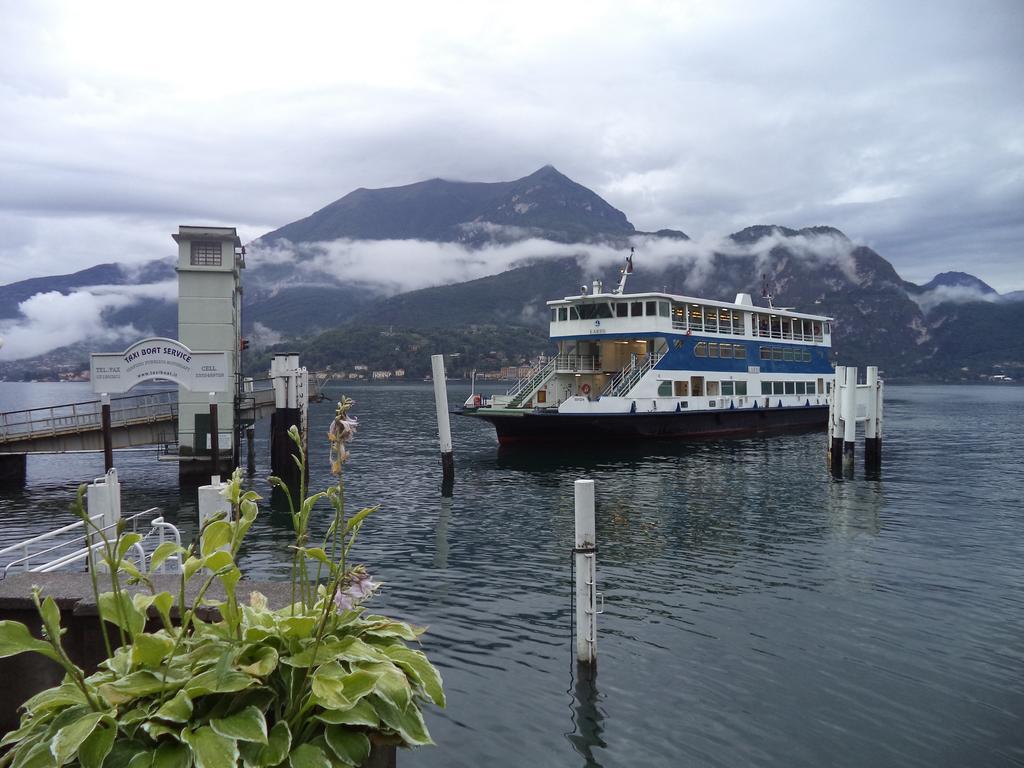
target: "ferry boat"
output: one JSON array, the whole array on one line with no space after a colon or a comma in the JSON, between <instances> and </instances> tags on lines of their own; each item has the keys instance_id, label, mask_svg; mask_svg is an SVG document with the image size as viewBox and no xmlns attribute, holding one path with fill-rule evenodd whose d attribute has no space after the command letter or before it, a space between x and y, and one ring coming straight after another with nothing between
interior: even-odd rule
<instances>
[{"instance_id":1,"label":"ferry boat","mask_svg":"<svg viewBox=\"0 0 1024 768\"><path fill-rule=\"evenodd\" d=\"M732 303L656 292L625 294L626 280L633 270L631 252L617 287L606 293L598 280L577 295L550 301L550 339L557 344L557 354L541 361L506 394L487 397L473 393L459 413L491 422L501 443L720 437L774 431L825 428L834 373L830 359L832 318L775 307L766 290L767 306L756 306L749 293L739 293Z\"/></svg>"}]
</instances>

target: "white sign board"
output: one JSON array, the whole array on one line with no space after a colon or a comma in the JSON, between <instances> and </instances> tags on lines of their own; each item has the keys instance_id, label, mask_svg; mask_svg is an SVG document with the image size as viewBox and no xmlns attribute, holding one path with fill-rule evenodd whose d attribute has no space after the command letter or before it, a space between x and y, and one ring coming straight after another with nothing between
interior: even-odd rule
<instances>
[{"instance_id":1,"label":"white sign board","mask_svg":"<svg viewBox=\"0 0 1024 768\"><path fill-rule=\"evenodd\" d=\"M231 390L227 352L194 352L176 340L158 337L140 340L121 353L98 353L90 355L90 370L93 389L95 393L117 394L126 392L141 382L156 379L171 380L191 391L202 392L223 392Z\"/></svg>"}]
</instances>

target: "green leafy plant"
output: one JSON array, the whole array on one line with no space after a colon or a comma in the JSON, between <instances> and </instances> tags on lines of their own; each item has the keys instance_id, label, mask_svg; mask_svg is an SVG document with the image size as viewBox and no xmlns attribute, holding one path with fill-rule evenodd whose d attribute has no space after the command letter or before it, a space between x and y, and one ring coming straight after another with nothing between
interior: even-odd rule
<instances>
[{"instance_id":1,"label":"green leafy plant","mask_svg":"<svg viewBox=\"0 0 1024 768\"><path fill-rule=\"evenodd\" d=\"M363 764L374 743L413 747L432 743L421 710L427 702L445 706L441 677L422 651L412 647L424 630L365 610L363 603L378 587L364 567L346 565L360 527L376 506L346 517L342 469L357 422L348 414L353 402L342 399L328 435L336 486L305 498L291 514L296 536L292 564L292 602L273 611L264 596L254 591L245 603L236 598L242 574L237 564L239 550L257 515L257 494L242 491L237 471L225 488L232 512L206 521L196 543L187 549L168 542L157 547L145 572L125 558L139 537L118 527L111 536L88 520L80 492L73 507L97 542L111 590L100 594L96 566L91 570L108 656L90 676L74 664L62 646L59 608L52 599L32 590L44 631L38 639L20 622L0 621L0 658L30 651L42 654L64 667L64 681L25 702L20 727L0 739L0 768L46 768L71 764L89 768L229 768L240 764L248 768L336 768ZM326 536L317 546L310 546L310 519L319 500L327 499L335 514ZM181 557L182 572L176 595L155 589L155 571L170 557ZM307 459L297 432L292 432L301 471ZM216 584L224 596L210 597Z\"/></svg>"}]
</instances>

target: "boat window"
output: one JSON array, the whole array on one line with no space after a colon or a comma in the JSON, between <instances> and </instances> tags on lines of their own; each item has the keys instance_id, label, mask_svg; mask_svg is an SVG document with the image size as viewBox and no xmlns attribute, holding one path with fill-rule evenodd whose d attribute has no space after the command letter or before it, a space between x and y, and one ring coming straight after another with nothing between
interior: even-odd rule
<instances>
[{"instance_id":1,"label":"boat window","mask_svg":"<svg viewBox=\"0 0 1024 768\"><path fill-rule=\"evenodd\" d=\"M700 342L695 345L694 351L695 357L706 357L706 342Z\"/></svg>"},{"instance_id":2,"label":"boat window","mask_svg":"<svg viewBox=\"0 0 1024 768\"><path fill-rule=\"evenodd\" d=\"M719 388L719 382L716 381L706 382L706 391L705 395L709 397L716 397L720 395ZM714 403L710 403L710 405L714 406Z\"/></svg>"},{"instance_id":3,"label":"boat window","mask_svg":"<svg viewBox=\"0 0 1024 768\"><path fill-rule=\"evenodd\" d=\"M770 347L761 346L760 349L760 360L772 360L772 351Z\"/></svg>"},{"instance_id":4,"label":"boat window","mask_svg":"<svg viewBox=\"0 0 1024 768\"><path fill-rule=\"evenodd\" d=\"M754 324L754 335L765 337L769 335L769 330L768 321L765 315L761 314L756 314Z\"/></svg>"},{"instance_id":5,"label":"boat window","mask_svg":"<svg viewBox=\"0 0 1024 768\"><path fill-rule=\"evenodd\" d=\"M719 345L716 343L708 343L708 356L711 358L717 358L719 355Z\"/></svg>"},{"instance_id":6,"label":"boat window","mask_svg":"<svg viewBox=\"0 0 1024 768\"><path fill-rule=\"evenodd\" d=\"M801 381L797 381L799 382L795 382L795 393L801 395L805 394L806 383Z\"/></svg>"},{"instance_id":7,"label":"boat window","mask_svg":"<svg viewBox=\"0 0 1024 768\"><path fill-rule=\"evenodd\" d=\"M670 304L666 301L659 301L658 304L658 312L659 316L664 317L670 317Z\"/></svg>"},{"instance_id":8,"label":"boat window","mask_svg":"<svg viewBox=\"0 0 1024 768\"><path fill-rule=\"evenodd\" d=\"M672 396L673 382L671 381L661 381L658 386L658 397L668 397Z\"/></svg>"},{"instance_id":9,"label":"boat window","mask_svg":"<svg viewBox=\"0 0 1024 768\"><path fill-rule=\"evenodd\" d=\"M687 397L689 393L689 382L684 380L685 381L677 381L674 383L675 387L675 396L680 397ZM685 402L682 407L686 407Z\"/></svg>"},{"instance_id":10,"label":"boat window","mask_svg":"<svg viewBox=\"0 0 1024 768\"><path fill-rule=\"evenodd\" d=\"M810 350L805 349L802 353L804 363L805 362L811 362L812 356Z\"/></svg>"},{"instance_id":11,"label":"boat window","mask_svg":"<svg viewBox=\"0 0 1024 768\"><path fill-rule=\"evenodd\" d=\"M569 310L569 315L571 320L579 320L580 317L577 305L570 305Z\"/></svg>"},{"instance_id":12,"label":"boat window","mask_svg":"<svg viewBox=\"0 0 1024 768\"><path fill-rule=\"evenodd\" d=\"M636 301L631 303L631 316L636 317L643 316L643 302Z\"/></svg>"},{"instance_id":13,"label":"boat window","mask_svg":"<svg viewBox=\"0 0 1024 768\"><path fill-rule=\"evenodd\" d=\"M718 314L719 324L719 328L722 333L732 333L732 314L730 310L726 309L719 309Z\"/></svg>"},{"instance_id":14,"label":"boat window","mask_svg":"<svg viewBox=\"0 0 1024 768\"><path fill-rule=\"evenodd\" d=\"M566 321L568 318L568 309L565 307L558 307L558 321Z\"/></svg>"},{"instance_id":15,"label":"boat window","mask_svg":"<svg viewBox=\"0 0 1024 768\"><path fill-rule=\"evenodd\" d=\"M821 323L817 321L813 321L812 324L814 338L817 342L822 340L822 330Z\"/></svg>"},{"instance_id":16,"label":"boat window","mask_svg":"<svg viewBox=\"0 0 1024 768\"><path fill-rule=\"evenodd\" d=\"M824 332L827 334L831 334L831 323L827 321L824 325Z\"/></svg>"},{"instance_id":17,"label":"boat window","mask_svg":"<svg viewBox=\"0 0 1024 768\"><path fill-rule=\"evenodd\" d=\"M794 361L794 350L787 348L783 348L783 361Z\"/></svg>"},{"instance_id":18,"label":"boat window","mask_svg":"<svg viewBox=\"0 0 1024 768\"><path fill-rule=\"evenodd\" d=\"M558 313L556 308L551 308L551 322L556 322L558 319Z\"/></svg>"},{"instance_id":19,"label":"boat window","mask_svg":"<svg viewBox=\"0 0 1024 768\"><path fill-rule=\"evenodd\" d=\"M703 330L703 315L701 307L698 305L690 305L689 314L689 328L697 330Z\"/></svg>"},{"instance_id":20,"label":"boat window","mask_svg":"<svg viewBox=\"0 0 1024 768\"><path fill-rule=\"evenodd\" d=\"M718 312L717 308L707 307L704 309L705 331L718 332Z\"/></svg>"},{"instance_id":21,"label":"boat window","mask_svg":"<svg viewBox=\"0 0 1024 768\"><path fill-rule=\"evenodd\" d=\"M773 394L779 395L784 394L784 383L776 380L773 384Z\"/></svg>"},{"instance_id":22,"label":"boat window","mask_svg":"<svg viewBox=\"0 0 1024 768\"><path fill-rule=\"evenodd\" d=\"M738 396L747 396L747 381L736 381L735 384L735 394Z\"/></svg>"},{"instance_id":23,"label":"boat window","mask_svg":"<svg viewBox=\"0 0 1024 768\"><path fill-rule=\"evenodd\" d=\"M745 317L746 313L739 311L734 311L733 316L733 325L734 333L738 335L745 335Z\"/></svg>"},{"instance_id":24,"label":"boat window","mask_svg":"<svg viewBox=\"0 0 1024 768\"><path fill-rule=\"evenodd\" d=\"M730 396L734 395L734 382L730 381L723 381L721 384L721 394L724 396Z\"/></svg>"},{"instance_id":25,"label":"boat window","mask_svg":"<svg viewBox=\"0 0 1024 768\"><path fill-rule=\"evenodd\" d=\"M783 360L783 348L772 348L772 360Z\"/></svg>"},{"instance_id":26,"label":"boat window","mask_svg":"<svg viewBox=\"0 0 1024 768\"><path fill-rule=\"evenodd\" d=\"M785 394L795 394L795 382L789 381L785 383Z\"/></svg>"},{"instance_id":27,"label":"boat window","mask_svg":"<svg viewBox=\"0 0 1024 768\"><path fill-rule=\"evenodd\" d=\"M616 306L616 317L622 318L629 316L629 306L627 302L617 302L615 306Z\"/></svg>"},{"instance_id":28,"label":"boat window","mask_svg":"<svg viewBox=\"0 0 1024 768\"><path fill-rule=\"evenodd\" d=\"M761 394L768 395L772 394L772 382L766 381L761 381Z\"/></svg>"},{"instance_id":29,"label":"boat window","mask_svg":"<svg viewBox=\"0 0 1024 768\"><path fill-rule=\"evenodd\" d=\"M681 349L683 345L683 343L681 339L675 339L673 342L673 347L676 349Z\"/></svg>"},{"instance_id":30,"label":"boat window","mask_svg":"<svg viewBox=\"0 0 1024 768\"><path fill-rule=\"evenodd\" d=\"M806 394L816 394L816 387L815 382L806 382Z\"/></svg>"},{"instance_id":31,"label":"boat window","mask_svg":"<svg viewBox=\"0 0 1024 768\"><path fill-rule=\"evenodd\" d=\"M656 316L657 312L656 301L646 301L646 316Z\"/></svg>"},{"instance_id":32,"label":"boat window","mask_svg":"<svg viewBox=\"0 0 1024 768\"><path fill-rule=\"evenodd\" d=\"M782 338L789 339L793 339L792 322L790 318L782 318L781 320Z\"/></svg>"},{"instance_id":33,"label":"boat window","mask_svg":"<svg viewBox=\"0 0 1024 768\"><path fill-rule=\"evenodd\" d=\"M719 345L720 353L720 358L733 358L733 348L731 344L723 343Z\"/></svg>"},{"instance_id":34,"label":"boat window","mask_svg":"<svg viewBox=\"0 0 1024 768\"><path fill-rule=\"evenodd\" d=\"M747 355L747 351L745 346L737 344L733 345L734 357L738 359L745 359Z\"/></svg>"}]
</instances>

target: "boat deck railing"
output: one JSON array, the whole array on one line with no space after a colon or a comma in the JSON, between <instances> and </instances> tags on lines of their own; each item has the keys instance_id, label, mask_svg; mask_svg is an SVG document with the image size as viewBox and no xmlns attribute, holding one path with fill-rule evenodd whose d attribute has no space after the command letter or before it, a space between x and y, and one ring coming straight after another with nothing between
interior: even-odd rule
<instances>
[{"instance_id":1,"label":"boat deck railing","mask_svg":"<svg viewBox=\"0 0 1024 768\"><path fill-rule=\"evenodd\" d=\"M559 372L568 372L593 373L601 371L601 361L599 357L592 355L578 355L560 354L555 357L555 369Z\"/></svg>"}]
</instances>

